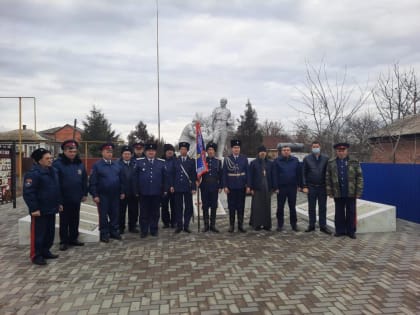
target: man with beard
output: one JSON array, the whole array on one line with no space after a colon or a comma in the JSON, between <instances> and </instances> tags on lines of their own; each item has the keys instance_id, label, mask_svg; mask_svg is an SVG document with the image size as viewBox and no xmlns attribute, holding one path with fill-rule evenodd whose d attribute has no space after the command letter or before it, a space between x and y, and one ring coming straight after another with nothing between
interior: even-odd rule
<instances>
[{"instance_id":1,"label":"man with beard","mask_svg":"<svg viewBox=\"0 0 420 315\"><path fill-rule=\"evenodd\" d=\"M63 251L67 250L69 246L82 246L85 244L78 240L79 233L78 229L79 227L81 202L86 201L88 193L87 178L86 170L78 154L78 143L73 140L65 140L61 146L63 152L53 164L53 168L57 169L63 202L63 211L59 213L60 219L60 227L59 231L60 239L60 250Z\"/></svg>"}]
</instances>

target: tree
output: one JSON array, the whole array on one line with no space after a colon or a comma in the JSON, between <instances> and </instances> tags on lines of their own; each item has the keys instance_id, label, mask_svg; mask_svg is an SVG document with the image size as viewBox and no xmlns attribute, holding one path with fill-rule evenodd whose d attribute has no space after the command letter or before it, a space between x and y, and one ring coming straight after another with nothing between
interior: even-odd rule
<instances>
[{"instance_id":1,"label":"tree","mask_svg":"<svg viewBox=\"0 0 420 315\"><path fill-rule=\"evenodd\" d=\"M100 156L100 147L103 142L114 142L118 140L119 136L111 127L111 123L106 119L104 113L94 105L93 106L89 115L86 116L86 120L82 121L84 129L83 138L84 141L92 141L98 143L89 143L88 150L91 156Z\"/></svg>"},{"instance_id":2,"label":"tree","mask_svg":"<svg viewBox=\"0 0 420 315\"><path fill-rule=\"evenodd\" d=\"M262 144L263 140L262 132L258 127L258 120L256 111L252 107L252 105L249 100L248 100L244 114L240 116L240 120L238 120L239 125L237 129L236 136L242 143L241 152L246 155L251 156L256 156L257 147Z\"/></svg>"},{"instance_id":3,"label":"tree","mask_svg":"<svg viewBox=\"0 0 420 315\"><path fill-rule=\"evenodd\" d=\"M417 113L416 105L420 98L418 92L419 88L416 74L413 68L406 71L401 70L398 63L388 69L387 74L380 73L377 85L371 92L374 101L380 117L382 121L383 128L378 131L375 136L376 143L376 147L383 152L388 151L382 148L386 143L390 144L391 149L390 158L396 163L396 154L400 141L402 129L405 124L396 122L405 118L410 115Z\"/></svg>"},{"instance_id":4,"label":"tree","mask_svg":"<svg viewBox=\"0 0 420 315\"><path fill-rule=\"evenodd\" d=\"M143 121L139 121L139 122L135 127L135 129L130 132L127 138L129 146L130 145L132 145L137 142L141 141L145 143L156 143L158 148L157 151L157 156L159 156L163 155L163 147L164 143L165 143L163 138L159 139L156 138L153 134L149 134L148 129L147 131L147 126Z\"/></svg>"},{"instance_id":5,"label":"tree","mask_svg":"<svg viewBox=\"0 0 420 315\"><path fill-rule=\"evenodd\" d=\"M264 120L262 124L258 125L261 131L263 136L273 136L278 137L284 134L284 128L280 121L272 121L268 119Z\"/></svg>"},{"instance_id":6,"label":"tree","mask_svg":"<svg viewBox=\"0 0 420 315\"><path fill-rule=\"evenodd\" d=\"M340 79L337 75L335 80L331 82L328 76L325 64L321 64L318 69L307 63L306 70L306 82L304 88L297 88L301 95L301 108L297 110L305 115L311 137L322 142L329 154L333 153L332 146L335 142L347 140L348 136L345 132L345 126L367 101L369 94L365 90L360 88L356 96L356 85L347 84L347 72L345 71Z\"/></svg>"},{"instance_id":7,"label":"tree","mask_svg":"<svg viewBox=\"0 0 420 315\"><path fill-rule=\"evenodd\" d=\"M147 126L143 121L139 121L139 122L135 127L135 129L130 132L127 138L129 146L130 145L132 145L137 142L141 141L145 143L145 142L149 142L151 140L152 136L148 134Z\"/></svg>"}]
</instances>

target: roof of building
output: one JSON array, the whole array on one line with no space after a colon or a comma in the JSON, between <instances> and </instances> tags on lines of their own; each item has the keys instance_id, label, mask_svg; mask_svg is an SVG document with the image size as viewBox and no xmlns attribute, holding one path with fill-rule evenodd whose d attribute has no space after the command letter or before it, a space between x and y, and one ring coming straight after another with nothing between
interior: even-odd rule
<instances>
[{"instance_id":1,"label":"roof of building","mask_svg":"<svg viewBox=\"0 0 420 315\"><path fill-rule=\"evenodd\" d=\"M411 135L420 134L420 114L416 114L394 121L393 123L386 127L379 129L369 137L371 139L385 137L402 135L401 136L407 135Z\"/></svg>"},{"instance_id":2,"label":"roof of building","mask_svg":"<svg viewBox=\"0 0 420 315\"><path fill-rule=\"evenodd\" d=\"M21 130L22 134L22 142L30 142L37 143L47 141L47 139L43 137L31 129L23 129ZM19 141L19 129L15 130L13 130L4 132L0 132L0 141L4 142L9 141Z\"/></svg>"},{"instance_id":3,"label":"roof of building","mask_svg":"<svg viewBox=\"0 0 420 315\"><path fill-rule=\"evenodd\" d=\"M65 124L64 126L61 126L48 129L40 131L38 132L41 134L54 134L60 130L66 127L68 127L75 128L69 124ZM80 132L81 133L83 133L83 130L77 127L76 126L76 130Z\"/></svg>"}]
</instances>

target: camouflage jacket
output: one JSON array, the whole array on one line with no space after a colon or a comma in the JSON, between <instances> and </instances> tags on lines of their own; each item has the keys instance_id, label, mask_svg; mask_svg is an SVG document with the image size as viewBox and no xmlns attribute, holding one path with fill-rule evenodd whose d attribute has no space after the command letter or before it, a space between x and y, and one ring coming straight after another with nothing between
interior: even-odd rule
<instances>
[{"instance_id":1,"label":"camouflage jacket","mask_svg":"<svg viewBox=\"0 0 420 315\"><path fill-rule=\"evenodd\" d=\"M359 197L362 195L363 187L363 176L359 161L350 157L348 159L347 171L348 177L348 197ZM338 176L338 171L337 167L336 158L332 158L328 162L326 173L326 186L327 194L336 198L340 198L341 194Z\"/></svg>"}]
</instances>

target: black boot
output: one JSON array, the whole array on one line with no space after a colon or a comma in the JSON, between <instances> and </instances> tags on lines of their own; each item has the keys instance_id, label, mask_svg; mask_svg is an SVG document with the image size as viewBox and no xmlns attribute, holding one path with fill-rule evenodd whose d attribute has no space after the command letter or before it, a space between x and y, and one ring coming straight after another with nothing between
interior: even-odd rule
<instances>
[{"instance_id":1,"label":"black boot","mask_svg":"<svg viewBox=\"0 0 420 315\"><path fill-rule=\"evenodd\" d=\"M242 233L246 233L246 231L243 227L243 225L244 215L242 214L238 214L238 231Z\"/></svg>"},{"instance_id":2,"label":"black boot","mask_svg":"<svg viewBox=\"0 0 420 315\"><path fill-rule=\"evenodd\" d=\"M210 224L210 231L217 233L219 233L219 231L215 226L216 217L216 213L217 209L211 209Z\"/></svg>"},{"instance_id":3,"label":"black boot","mask_svg":"<svg viewBox=\"0 0 420 315\"><path fill-rule=\"evenodd\" d=\"M230 222L230 226L228 231L229 233L233 233L234 231L235 215L235 214L232 215L231 213L229 218Z\"/></svg>"},{"instance_id":4,"label":"black boot","mask_svg":"<svg viewBox=\"0 0 420 315\"><path fill-rule=\"evenodd\" d=\"M203 215L204 225L204 229L201 231L205 232L208 232L209 230L209 216L208 209L203 209Z\"/></svg>"}]
</instances>

